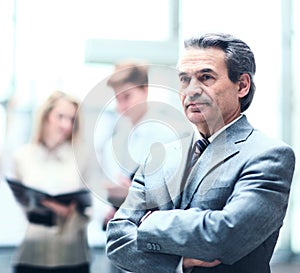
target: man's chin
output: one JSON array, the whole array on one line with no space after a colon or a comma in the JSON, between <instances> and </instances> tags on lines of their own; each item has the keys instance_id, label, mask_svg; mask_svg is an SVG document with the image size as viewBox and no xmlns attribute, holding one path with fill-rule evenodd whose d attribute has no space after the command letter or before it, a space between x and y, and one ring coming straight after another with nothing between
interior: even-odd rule
<instances>
[{"instance_id":1,"label":"man's chin","mask_svg":"<svg viewBox=\"0 0 300 273\"><path fill-rule=\"evenodd\" d=\"M202 114L204 113L198 112L189 112L188 114L187 112L187 117L189 120L191 122L195 124L204 123L206 123L206 119L204 115Z\"/></svg>"}]
</instances>

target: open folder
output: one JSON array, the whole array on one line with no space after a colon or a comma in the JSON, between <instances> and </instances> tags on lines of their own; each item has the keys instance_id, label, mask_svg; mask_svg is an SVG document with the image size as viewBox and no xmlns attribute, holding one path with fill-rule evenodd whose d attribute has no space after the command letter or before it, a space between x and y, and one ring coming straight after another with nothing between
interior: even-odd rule
<instances>
[{"instance_id":1,"label":"open folder","mask_svg":"<svg viewBox=\"0 0 300 273\"><path fill-rule=\"evenodd\" d=\"M50 226L55 225L55 218L54 212L42 205L41 201L46 199L49 200L53 200L64 205L68 205L72 202L76 202L76 207L79 212L83 214L86 207L90 207L92 203L90 193L89 191L84 189L67 193L55 195L51 195L45 192L24 185L24 184L17 180L6 178L8 184L12 191L15 198L25 209L27 213L27 217L30 222Z\"/></svg>"}]
</instances>

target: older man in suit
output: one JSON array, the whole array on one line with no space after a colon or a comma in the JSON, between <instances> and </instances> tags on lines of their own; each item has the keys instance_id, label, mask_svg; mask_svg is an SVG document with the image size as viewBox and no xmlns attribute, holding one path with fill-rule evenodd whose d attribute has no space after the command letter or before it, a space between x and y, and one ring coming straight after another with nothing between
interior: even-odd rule
<instances>
[{"instance_id":1,"label":"older man in suit","mask_svg":"<svg viewBox=\"0 0 300 273\"><path fill-rule=\"evenodd\" d=\"M109 224L107 232L107 255L118 266L137 273L207 272L216 273L270 273L269 264L286 212L295 162L293 150L283 142L271 138L251 126L243 112L247 110L252 101L255 88L253 77L256 69L254 55L246 43L230 35L213 33L190 39L185 42L185 49L179 63L180 96L186 117L197 127L194 134L165 146L166 156L163 166L153 170L153 164L144 164L137 173L126 200ZM194 165L189 162L197 155Z\"/></svg>"}]
</instances>

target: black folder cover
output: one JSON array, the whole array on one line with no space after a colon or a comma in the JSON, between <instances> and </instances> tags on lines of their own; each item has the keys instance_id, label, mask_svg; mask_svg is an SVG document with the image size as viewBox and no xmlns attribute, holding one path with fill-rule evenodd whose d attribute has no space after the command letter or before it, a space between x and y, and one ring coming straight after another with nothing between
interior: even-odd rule
<instances>
[{"instance_id":1,"label":"black folder cover","mask_svg":"<svg viewBox=\"0 0 300 273\"><path fill-rule=\"evenodd\" d=\"M71 202L75 202L77 204L76 209L81 213L83 213L85 208L92 205L90 193L88 190L82 190L56 195L51 195L42 191L26 186L24 184L17 180L6 178L7 183L11 189L16 200L26 209L27 213L27 217L30 222L51 226L55 224L55 219L54 214L52 211L41 204L41 200L50 199L65 205L69 205Z\"/></svg>"}]
</instances>

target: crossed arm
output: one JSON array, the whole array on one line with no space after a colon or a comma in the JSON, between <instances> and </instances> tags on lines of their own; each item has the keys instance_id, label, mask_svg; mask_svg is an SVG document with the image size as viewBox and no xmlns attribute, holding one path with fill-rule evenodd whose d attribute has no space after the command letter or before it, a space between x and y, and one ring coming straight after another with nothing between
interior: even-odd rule
<instances>
[{"instance_id":1,"label":"crossed arm","mask_svg":"<svg viewBox=\"0 0 300 273\"><path fill-rule=\"evenodd\" d=\"M141 218L146 214L148 206L147 201L147 194L144 181L135 180L130 189L128 197L113 219L109 224L107 242L107 256L119 266L137 273L149 273L159 266L160 272L176 272L176 268L181 260L184 268L195 266L216 266L221 262L225 264L233 264L249 253L265 241L269 236L280 228L285 215L294 163L293 153L288 149L265 152L253 160L249 160L245 165L240 176L234 183L233 191L222 210L202 210L196 206L186 210L177 209L173 210L157 210L152 213L139 225ZM281 153L285 153L285 159L280 158ZM154 245L157 247L149 247L149 243Z\"/></svg>"}]
</instances>

